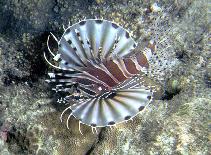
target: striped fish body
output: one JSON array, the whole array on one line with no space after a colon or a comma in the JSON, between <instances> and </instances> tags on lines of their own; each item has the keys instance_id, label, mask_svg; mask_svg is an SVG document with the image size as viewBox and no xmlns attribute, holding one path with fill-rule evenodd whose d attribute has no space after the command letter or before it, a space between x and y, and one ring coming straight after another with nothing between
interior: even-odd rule
<instances>
[{"instance_id":1,"label":"striped fish body","mask_svg":"<svg viewBox=\"0 0 211 155\"><path fill-rule=\"evenodd\" d=\"M95 96L98 96L102 94L113 90L126 80L130 79L135 76L138 76L147 69L149 64L148 65L147 59L143 53L138 53L133 55L133 57L120 59L112 60L105 60L99 64L90 64L83 68L79 68L84 72L80 74L80 79L79 77L73 78L72 79L75 83L79 83L79 88L86 92L86 90ZM139 83L136 84L139 85ZM82 86L80 86L81 83Z\"/></svg>"},{"instance_id":2,"label":"striped fish body","mask_svg":"<svg viewBox=\"0 0 211 155\"><path fill-rule=\"evenodd\" d=\"M71 92L73 85L77 84L77 90L84 95L86 99L79 101L65 109L61 116L62 117L64 112L68 109L71 109L70 117L72 114L75 118L79 119L81 123L95 127L101 127L113 125L127 120L135 116L151 101L153 93L148 87L143 85L143 80L139 73L145 73L149 66L148 60L149 61L151 53L134 52L136 45L135 41L130 36L128 32L123 28L115 23L106 20L88 19L80 22L68 27L59 41L53 36L58 42L58 51L55 55L48 46L49 51L53 58L59 65L57 66L50 62L44 55L47 62L52 66L60 70L56 73L49 73L50 77L47 81L55 84L57 86L53 90Z\"/></svg>"}]
</instances>

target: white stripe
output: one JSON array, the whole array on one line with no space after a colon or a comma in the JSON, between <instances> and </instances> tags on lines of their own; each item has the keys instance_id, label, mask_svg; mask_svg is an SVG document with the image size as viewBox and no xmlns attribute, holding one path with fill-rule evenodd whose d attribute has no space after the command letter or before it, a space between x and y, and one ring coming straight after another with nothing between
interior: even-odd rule
<instances>
[{"instance_id":1,"label":"white stripe","mask_svg":"<svg viewBox=\"0 0 211 155\"><path fill-rule=\"evenodd\" d=\"M136 57L131 60L134 62L134 63L137 70L140 71L142 68L139 64Z\"/></svg>"},{"instance_id":2,"label":"white stripe","mask_svg":"<svg viewBox=\"0 0 211 155\"><path fill-rule=\"evenodd\" d=\"M125 77L128 78L133 76L134 75L128 72L123 60L119 59L120 60L113 60L113 61L118 67L122 72Z\"/></svg>"},{"instance_id":3,"label":"white stripe","mask_svg":"<svg viewBox=\"0 0 211 155\"><path fill-rule=\"evenodd\" d=\"M104 82L98 79L90 74L86 72L82 72L84 73L73 74L72 77L78 78L91 80L91 81L102 84L103 85L106 87L109 87L107 88L111 89L109 85L108 85Z\"/></svg>"},{"instance_id":4,"label":"white stripe","mask_svg":"<svg viewBox=\"0 0 211 155\"><path fill-rule=\"evenodd\" d=\"M106 67L105 65L101 63L100 65L99 63L100 66L93 64L94 66L95 67L101 70L111 77L112 79L113 81L114 79L115 83L119 83L119 82L110 72ZM102 68L101 69L101 67L102 67Z\"/></svg>"}]
</instances>

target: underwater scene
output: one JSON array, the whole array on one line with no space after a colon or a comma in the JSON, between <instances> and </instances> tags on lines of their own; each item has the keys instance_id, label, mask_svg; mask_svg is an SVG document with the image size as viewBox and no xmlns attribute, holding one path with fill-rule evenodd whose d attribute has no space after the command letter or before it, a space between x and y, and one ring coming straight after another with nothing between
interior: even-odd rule
<instances>
[{"instance_id":1,"label":"underwater scene","mask_svg":"<svg viewBox=\"0 0 211 155\"><path fill-rule=\"evenodd\" d=\"M207 0L54 0L0 0L0 155L210 155L211 141L211 36L210 30L211 1Z\"/></svg>"}]
</instances>

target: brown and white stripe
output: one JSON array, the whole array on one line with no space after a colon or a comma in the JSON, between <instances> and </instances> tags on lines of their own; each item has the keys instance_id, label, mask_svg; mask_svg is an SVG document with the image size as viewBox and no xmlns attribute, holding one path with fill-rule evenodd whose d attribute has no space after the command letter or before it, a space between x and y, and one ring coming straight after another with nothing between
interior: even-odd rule
<instances>
[{"instance_id":1,"label":"brown and white stripe","mask_svg":"<svg viewBox=\"0 0 211 155\"><path fill-rule=\"evenodd\" d=\"M144 73L149 67L148 59L150 54L142 53L140 52L132 53L137 44L135 42L130 36L128 32L123 28L115 23L105 20L88 19L75 24L67 28L58 43L58 53L52 55L57 57L54 60L58 63L61 70L56 73L50 73L51 77L47 81L55 84L57 86L53 90L61 91L72 92L71 85L78 84L77 89L81 91L88 98L82 102L77 102L73 105L70 105L62 114L62 116L67 109L72 109L71 115L72 115L81 121L79 122L95 127L99 127L113 125L117 123L123 122L133 117L147 105L152 100L152 91L147 87L142 84L142 77L140 76L140 72Z\"/></svg>"}]
</instances>

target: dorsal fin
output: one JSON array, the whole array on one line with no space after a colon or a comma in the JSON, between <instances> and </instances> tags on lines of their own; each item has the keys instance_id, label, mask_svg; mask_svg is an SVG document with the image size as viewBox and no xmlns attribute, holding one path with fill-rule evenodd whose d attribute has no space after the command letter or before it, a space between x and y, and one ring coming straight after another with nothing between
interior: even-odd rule
<instances>
[{"instance_id":1,"label":"dorsal fin","mask_svg":"<svg viewBox=\"0 0 211 155\"><path fill-rule=\"evenodd\" d=\"M65 61L71 65L85 67L88 61L99 63L99 61L103 61L104 59L108 59L112 58L114 59L117 57L122 58L128 54L134 49L136 44L134 40L130 37L128 32L123 28L116 24L105 20L99 20L91 19L89 20L82 21L67 28L64 34L59 42L59 52Z\"/></svg>"}]
</instances>

